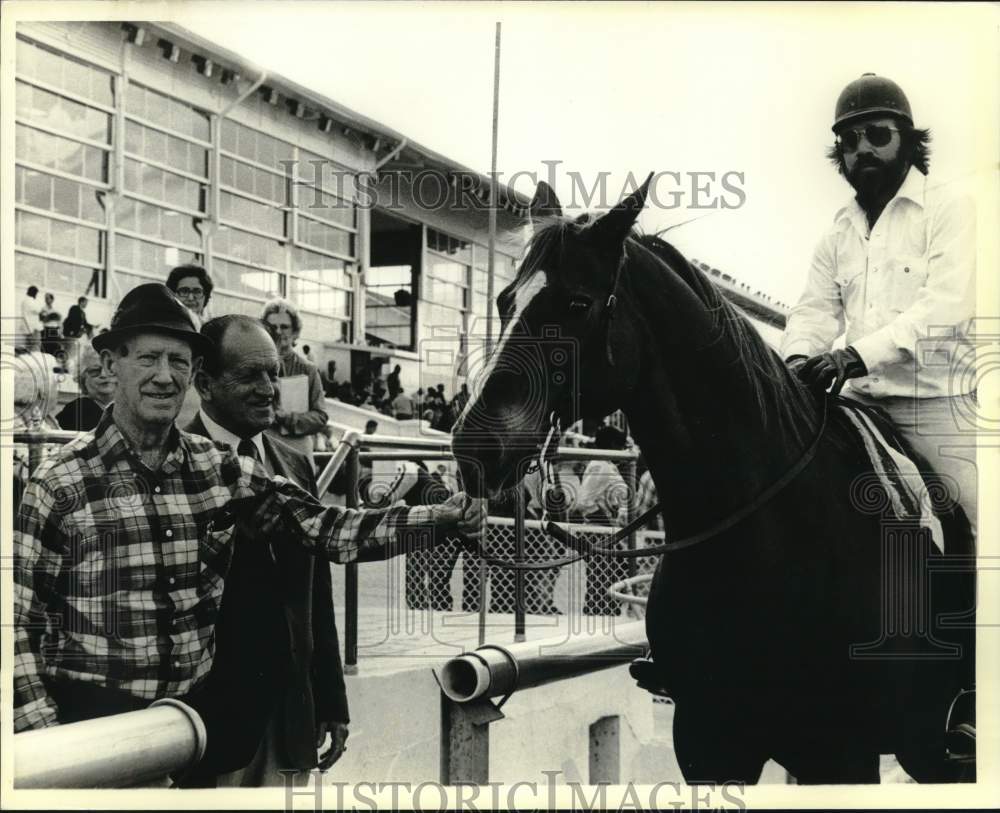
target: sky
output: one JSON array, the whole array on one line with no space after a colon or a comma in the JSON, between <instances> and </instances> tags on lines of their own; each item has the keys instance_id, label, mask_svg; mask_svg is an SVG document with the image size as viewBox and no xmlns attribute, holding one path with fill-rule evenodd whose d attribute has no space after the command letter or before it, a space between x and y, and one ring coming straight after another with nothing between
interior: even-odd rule
<instances>
[{"instance_id":1,"label":"sky","mask_svg":"<svg viewBox=\"0 0 1000 813\"><path fill-rule=\"evenodd\" d=\"M650 204L639 222L653 232L698 217L666 235L685 253L716 266L783 302L793 303L801 293L813 247L851 191L826 160L835 101L843 86L868 70L893 78L907 92L918 126L930 126L934 135L931 182L974 183L996 175L1000 63L996 6L950 4L716 4L338 3L314 2L190 3L154 4L168 18L254 61L394 128L409 137L478 171L490 170L495 22L502 22L498 167L505 182L517 171L552 179L564 203L584 204L585 194L569 173L577 173L588 191L607 172L605 200L595 199L588 208L615 203L632 173L640 179L652 171L677 173L658 179L659 205ZM534 179L522 173L513 186L530 197Z\"/></svg>"}]
</instances>

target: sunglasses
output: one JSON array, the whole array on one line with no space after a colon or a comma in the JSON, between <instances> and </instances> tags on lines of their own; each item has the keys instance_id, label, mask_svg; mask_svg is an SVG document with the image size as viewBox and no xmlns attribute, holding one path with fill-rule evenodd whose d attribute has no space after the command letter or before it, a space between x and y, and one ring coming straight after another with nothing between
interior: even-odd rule
<instances>
[{"instance_id":1,"label":"sunglasses","mask_svg":"<svg viewBox=\"0 0 1000 813\"><path fill-rule=\"evenodd\" d=\"M862 128L851 128L843 131L837 135L837 143L848 152L854 152L858 148L862 135L869 144L874 147L883 147L889 144L892 138L892 133L900 131L896 128L885 125L869 124Z\"/></svg>"}]
</instances>

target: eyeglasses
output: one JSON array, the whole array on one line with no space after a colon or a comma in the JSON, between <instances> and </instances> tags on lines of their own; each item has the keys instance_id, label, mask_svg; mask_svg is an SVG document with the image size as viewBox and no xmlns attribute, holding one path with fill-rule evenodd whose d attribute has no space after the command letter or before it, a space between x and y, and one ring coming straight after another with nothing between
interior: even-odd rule
<instances>
[{"instance_id":1,"label":"eyeglasses","mask_svg":"<svg viewBox=\"0 0 1000 813\"><path fill-rule=\"evenodd\" d=\"M852 128L845 130L837 135L837 143L848 152L854 152L858 148L862 135L872 147L882 147L887 145L891 142L893 132L900 132L897 128L884 125L869 124L862 128Z\"/></svg>"},{"instance_id":2,"label":"eyeglasses","mask_svg":"<svg viewBox=\"0 0 1000 813\"><path fill-rule=\"evenodd\" d=\"M177 294L181 297L200 297L204 295L204 290L201 288L191 288L183 287L178 289L177 290Z\"/></svg>"}]
</instances>

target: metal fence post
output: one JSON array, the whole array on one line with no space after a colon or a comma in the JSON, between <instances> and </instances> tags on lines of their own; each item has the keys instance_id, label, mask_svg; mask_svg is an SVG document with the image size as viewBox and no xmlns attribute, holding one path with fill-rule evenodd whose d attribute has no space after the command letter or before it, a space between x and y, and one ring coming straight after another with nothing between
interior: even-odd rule
<instances>
[{"instance_id":1,"label":"metal fence post","mask_svg":"<svg viewBox=\"0 0 1000 813\"><path fill-rule=\"evenodd\" d=\"M515 593L514 622L515 620L514 643L526 641L525 622L525 585L524 570L516 569L514 573ZM515 528L515 561L518 565L524 561L525 553L525 509L524 490L519 484L516 491Z\"/></svg>"},{"instance_id":2,"label":"metal fence post","mask_svg":"<svg viewBox=\"0 0 1000 813\"><path fill-rule=\"evenodd\" d=\"M629 525L636 516L637 510L638 485L637 470L637 460L631 460L625 466L625 479L629 497L626 509L626 521ZM628 558L628 577L634 577L637 572L637 558ZM636 535L634 531L627 536L627 546L630 551L635 550L636 544Z\"/></svg>"},{"instance_id":3,"label":"metal fence post","mask_svg":"<svg viewBox=\"0 0 1000 813\"><path fill-rule=\"evenodd\" d=\"M505 717L487 698L468 703L456 703L441 693L441 726L440 775L442 785L451 786L461 783L465 784L486 785L489 780L489 724Z\"/></svg>"},{"instance_id":4,"label":"metal fence post","mask_svg":"<svg viewBox=\"0 0 1000 813\"><path fill-rule=\"evenodd\" d=\"M345 654L344 671L348 674L357 674L358 626L358 566L355 561L346 565L345 580ZM346 461L346 475L347 483L346 506L350 508L359 508L360 455L359 448L356 446L351 448Z\"/></svg>"}]
</instances>

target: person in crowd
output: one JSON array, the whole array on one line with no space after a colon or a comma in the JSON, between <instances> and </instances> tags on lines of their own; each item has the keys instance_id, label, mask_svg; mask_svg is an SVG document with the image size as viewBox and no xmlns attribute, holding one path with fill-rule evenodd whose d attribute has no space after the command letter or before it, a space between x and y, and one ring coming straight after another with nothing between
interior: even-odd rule
<instances>
[{"instance_id":1,"label":"person in crowd","mask_svg":"<svg viewBox=\"0 0 1000 813\"><path fill-rule=\"evenodd\" d=\"M413 419L415 412L415 407L413 399L406 393L404 388L400 387L397 394L391 403L393 415L399 420L409 420Z\"/></svg>"},{"instance_id":2,"label":"person in crowd","mask_svg":"<svg viewBox=\"0 0 1000 813\"><path fill-rule=\"evenodd\" d=\"M259 545L237 538L215 628L216 655L199 706L210 706L205 714L225 719L229 740L209 743L209 751L197 768L198 784L251 787L282 784L281 770L296 770L295 783L305 783L312 768L328 769L341 755L348 735L348 704L334 616L330 568L291 540ZM317 497L316 479L308 458L263 431L274 422L279 361L273 339L260 321L244 315L227 315L205 322L200 331L212 344L193 380L201 395L200 412L185 429L228 446L259 461L270 475L282 475ZM329 750L317 755L329 732L332 738Z\"/></svg>"},{"instance_id":3,"label":"person in crowd","mask_svg":"<svg viewBox=\"0 0 1000 813\"><path fill-rule=\"evenodd\" d=\"M67 339L78 339L85 334L89 339L93 334L94 326L87 321L86 310L88 303L87 297L81 295L75 305L71 306L62 325L63 337Z\"/></svg>"},{"instance_id":4,"label":"person in crowd","mask_svg":"<svg viewBox=\"0 0 1000 813\"><path fill-rule=\"evenodd\" d=\"M39 349L41 327L40 316L42 309L42 304L37 300L38 288L34 284L26 288L26 293L20 304L21 328L18 346L30 351Z\"/></svg>"},{"instance_id":5,"label":"person in crowd","mask_svg":"<svg viewBox=\"0 0 1000 813\"><path fill-rule=\"evenodd\" d=\"M402 390L400 379L401 371L401 366L397 364L387 378L386 384L387 384L388 397L390 401L395 399L395 398Z\"/></svg>"},{"instance_id":6,"label":"person in crowd","mask_svg":"<svg viewBox=\"0 0 1000 813\"><path fill-rule=\"evenodd\" d=\"M378 427L378 422L374 420L368 420L365 427L364 434L371 435L377 433Z\"/></svg>"},{"instance_id":7,"label":"person in crowd","mask_svg":"<svg viewBox=\"0 0 1000 813\"><path fill-rule=\"evenodd\" d=\"M59 361L53 356L38 351L16 352L13 358L4 358L4 367L14 369L13 417L6 429L8 433L24 431L43 431L56 430L60 428L54 416L58 408L58 380L56 372L59 368ZM13 444L13 508L15 515L19 508L22 495L30 476L31 451L27 444ZM43 445L39 451L43 456L58 451L58 445Z\"/></svg>"},{"instance_id":8,"label":"person in crowd","mask_svg":"<svg viewBox=\"0 0 1000 813\"><path fill-rule=\"evenodd\" d=\"M301 319L297 309L288 301L278 298L265 303L261 316L277 347L280 360L281 400L277 409L275 422L267 431L307 455L311 462L314 445L313 435L322 431L328 422L323 389L318 369L295 352L294 348L302 329ZM302 404L289 403L292 393L304 391L305 397Z\"/></svg>"},{"instance_id":9,"label":"person in crowd","mask_svg":"<svg viewBox=\"0 0 1000 813\"><path fill-rule=\"evenodd\" d=\"M583 473L573 511L579 521L589 524L611 526L623 524L627 508L628 488L616 464L609 460L590 460ZM627 562L605 555L595 555L586 561L586 590L583 608L583 614L602 615L618 615L621 609L620 605L608 595L608 589L612 584L625 578L627 574ZM612 426L602 425L596 430L594 448L602 450L625 450L628 441L623 432Z\"/></svg>"},{"instance_id":10,"label":"person in crowd","mask_svg":"<svg viewBox=\"0 0 1000 813\"><path fill-rule=\"evenodd\" d=\"M846 86L836 103L833 126L836 142L828 155L855 193L840 210L815 251L803 296L788 316L780 352L801 380L818 392L829 388L836 395L847 382L847 396L884 409L913 448L926 459L955 504L961 505L974 531L977 520L977 474L974 443L955 443L955 438L976 430L969 422L978 413L975 341L970 335L976 304L976 214L973 200L928 184L930 132L915 127L909 101L901 88L889 79L868 72ZM843 334L846 347L836 349L831 346Z\"/></svg>"},{"instance_id":11,"label":"person in crowd","mask_svg":"<svg viewBox=\"0 0 1000 813\"><path fill-rule=\"evenodd\" d=\"M63 362L62 367L65 371L66 361L67 361L62 342L60 338L62 316L55 308L55 295L48 291L44 296L44 305L39 314L39 319L41 332L40 341L42 352L60 358Z\"/></svg>"},{"instance_id":12,"label":"person in crowd","mask_svg":"<svg viewBox=\"0 0 1000 813\"><path fill-rule=\"evenodd\" d=\"M319 369L319 366L313 353L309 345L303 345L302 350L302 355L304 359Z\"/></svg>"},{"instance_id":13,"label":"person in crowd","mask_svg":"<svg viewBox=\"0 0 1000 813\"><path fill-rule=\"evenodd\" d=\"M185 264L172 269L168 275L166 282L167 286L193 314L196 327L212 318L209 304L214 286L212 279L204 268L195 264Z\"/></svg>"},{"instance_id":14,"label":"person in crowd","mask_svg":"<svg viewBox=\"0 0 1000 813\"><path fill-rule=\"evenodd\" d=\"M88 431L96 428L105 409L114 399L117 383L113 374L103 365L100 355L93 347L87 346L81 351L75 377L80 393L78 397L66 404L56 417L60 427L65 430Z\"/></svg>"},{"instance_id":15,"label":"person in crowd","mask_svg":"<svg viewBox=\"0 0 1000 813\"><path fill-rule=\"evenodd\" d=\"M463 383L460 387L459 391L452 400L452 411L455 420L460 417L470 399L470 395L467 384Z\"/></svg>"},{"instance_id":16,"label":"person in crowd","mask_svg":"<svg viewBox=\"0 0 1000 813\"><path fill-rule=\"evenodd\" d=\"M428 528L453 528L476 538L482 533L483 503L460 494L437 506L395 507L375 512L324 506L288 479L273 477L255 457L177 428L174 421L200 359L214 352L213 343L196 330L189 310L161 283L136 286L122 298L108 330L92 340L105 365L118 381L116 396L95 428L46 458L32 474L22 498L14 540L14 608L13 725L16 732L140 709L162 697L195 697L209 676L215 652L214 626L232 559L234 536L244 545L299 544L323 559L339 563L387 558L433 540ZM230 735L209 725L208 740L224 741Z\"/></svg>"}]
</instances>

